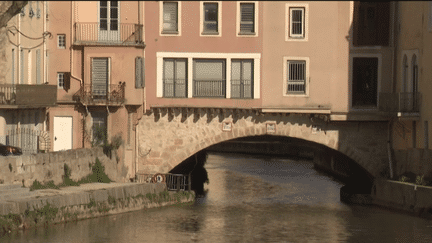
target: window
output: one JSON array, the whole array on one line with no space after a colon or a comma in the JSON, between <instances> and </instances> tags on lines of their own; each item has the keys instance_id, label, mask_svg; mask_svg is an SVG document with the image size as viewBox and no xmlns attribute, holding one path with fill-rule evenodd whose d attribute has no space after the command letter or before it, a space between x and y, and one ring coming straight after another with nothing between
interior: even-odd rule
<instances>
[{"instance_id":1,"label":"window","mask_svg":"<svg viewBox=\"0 0 432 243\"><path fill-rule=\"evenodd\" d=\"M286 26L285 24L286 41L308 41L308 4L299 3L294 4L288 3L290 4L286 4Z\"/></svg>"},{"instance_id":2,"label":"window","mask_svg":"<svg viewBox=\"0 0 432 243\"><path fill-rule=\"evenodd\" d=\"M119 10L118 1L100 1L99 17L100 31L118 31L119 17ZM108 38L109 37L103 36L99 36L102 37Z\"/></svg>"},{"instance_id":3,"label":"window","mask_svg":"<svg viewBox=\"0 0 432 243\"><path fill-rule=\"evenodd\" d=\"M377 107L378 75L378 69L379 61L377 57L353 57L352 83L352 107Z\"/></svg>"},{"instance_id":4,"label":"window","mask_svg":"<svg viewBox=\"0 0 432 243\"><path fill-rule=\"evenodd\" d=\"M418 91L418 67L416 55L414 54L412 58L412 64L411 62L412 72L411 70L412 76L412 98L413 110L419 110L419 106L418 108L419 103L418 96L419 98Z\"/></svg>"},{"instance_id":5,"label":"window","mask_svg":"<svg viewBox=\"0 0 432 243\"><path fill-rule=\"evenodd\" d=\"M225 71L226 73L225 62L227 62L223 59L194 59L194 76L193 80L194 84L193 97L214 97L225 98L225 89L226 85L225 80Z\"/></svg>"},{"instance_id":6,"label":"window","mask_svg":"<svg viewBox=\"0 0 432 243\"><path fill-rule=\"evenodd\" d=\"M24 51L22 48L20 51L20 80L19 84L23 84L24 82Z\"/></svg>"},{"instance_id":7,"label":"window","mask_svg":"<svg viewBox=\"0 0 432 243\"><path fill-rule=\"evenodd\" d=\"M354 4L353 35L353 46L389 46L390 22L390 2L363 2L355 1Z\"/></svg>"},{"instance_id":8,"label":"window","mask_svg":"<svg viewBox=\"0 0 432 243\"><path fill-rule=\"evenodd\" d=\"M240 3L240 23L239 34L244 35L251 34L255 34L255 3Z\"/></svg>"},{"instance_id":9,"label":"window","mask_svg":"<svg viewBox=\"0 0 432 243\"><path fill-rule=\"evenodd\" d=\"M11 84L14 85L15 83L15 49L12 49L11 62Z\"/></svg>"},{"instance_id":10,"label":"window","mask_svg":"<svg viewBox=\"0 0 432 243\"><path fill-rule=\"evenodd\" d=\"M231 65L231 98L253 98L253 60L249 59L250 60L232 60Z\"/></svg>"},{"instance_id":11,"label":"window","mask_svg":"<svg viewBox=\"0 0 432 243\"><path fill-rule=\"evenodd\" d=\"M164 59L163 68L163 83L164 97L178 97L183 98L187 97L187 59L170 59L166 58L168 59Z\"/></svg>"},{"instance_id":12,"label":"window","mask_svg":"<svg viewBox=\"0 0 432 243\"><path fill-rule=\"evenodd\" d=\"M41 68L42 70L41 63L42 65L41 60L41 51L42 50L38 49L36 51L36 84L40 84L42 83L41 78Z\"/></svg>"},{"instance_id":13,"label":"window","mask_svg":"<svg viewBox=\"0 0 432 243\"><path fill-rule=\"evenodd\" d=\"M402 83L402 92L407 92L408 90L408 66L407 57L405 54L403 58L402 78L403 78Z\"/></svg>"},{"instance_id":14,"label":"window","mask_svg":"<svg viewBox=\"0 0 432 243\"><path fill-rule=\"evenodd\" d=\"M176 2L163 2L163 28L162 33L172 33L176 34L179 32L178 25L178 3Z\"/></svg>"},{"instance_id":15,"label":"window","mask_svg":"<svg viewBox=\"0 0 432 243\"><path fill-rule=\"evenodd\" d=\"M290 8L290 37L295 38L304 38L304 8Z\"/></svg>"},{"instance_id":16,"label":"window","mask_svg":"<svg viewBox=\"0 0 432 243\"><path fill-rule=\"evenodd\" d=\"M127 145L130 146L131 144L132 127L133 115L133 113L132 112L128 112L127 129Z\"/></svg>"},{"instance_id":17,"label":"window","mask_svg":"<svg viewBox=\"0 0 432 243\"><path fill-rule=\"evenodd\" d=\"M107 113L102 111L96 111L91 113L92 117L92 143L95 145L99 145L103 144L106 140L108 136L107 135Z\"/></svg>"},{"instance_id":18,"label":"window","mask_svg":"<svg viewBox=\"0 0 432 243\"><path fill-rule=\"evenodd\" d=\"M291 60L287 61L287 89L286 94L305 94L306 90L306 61L296 60Z\"/></svg>"},{"instance_id":19,"label":"window","mask_svg":"<svg viewBox=\"0 0 432 243\"><path fill-rule=\"evenodd\" d=\"M203 17L202 34L213 35L218 35L219 33L219 3L215 2L206 2L204 3L203 4Z\"/></svg>"},{"instance_id":20,"label":"window","mask_svg":"<svg viewBox=\"0 0 432 243\"><path fill-rule=\"evenodd\" d=\"M108 73L109 67L109 59L107 58L93 58L92 61L92 93L93 97L91 97L95 100L102 100L107 98L107 92L109 81L109 71Z\"/></svg>"},{"instance_id":21,"label":"window","mask_svg":"<svg viewBox=\"0 0 432 243\"><path fill-rule=\"evenodd\" d=\"M58 35L57 36L57 45L59 49L65 49L66 41L65 34L60 34Z\"/></svg>"},{"instance_id":22,"label":"window","mask_svg":"<svg viewBox=\"0 0 432 243\"><path fill-rule=\"evenodd\" d=\"M161 98L193 98L195 97L204 98L260 99L260 65L261 53L200 53L178 52L157 52L156 55L156 97Z\"/></svg>"},{"instance_id":23,"label":"window","mask_svg":"<svg viewBox=\"0 0 432 243\"><path fill-rule=\"evenodd\" d=\"M57 84L59 89L63 89L65 84L65 73L61 72L57 73Z\"/></svg>"}]
</instances>

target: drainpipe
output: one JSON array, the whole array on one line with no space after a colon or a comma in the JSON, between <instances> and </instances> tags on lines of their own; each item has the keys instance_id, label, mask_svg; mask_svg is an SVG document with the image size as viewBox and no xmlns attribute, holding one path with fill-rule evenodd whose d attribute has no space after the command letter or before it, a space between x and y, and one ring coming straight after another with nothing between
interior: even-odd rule
<instances>
[{"instance_id":1,"label":"drainpipe","mask_svg":"<svg viewBox=\"0 0 432 243\"><path fill-rule=\"evenodd\" d=\"M73 30L75 11L75 4L74 6L75 1L71 1L71 35L70 33L71 39L71 43L75 40L74 39L74 28ZM72 43L70 49L70 77L75 79L79 81L80 83L81 88L83 84L83 80L73 75L73 52ZM87 108L86 109L87 111Z\"/></svg>"},{"instance_id":2,"label":"drainpipe","mask_svg":"<svg viewBox=\"0 0 432 243\"><path fill-rule=\"evenodd\" d=\"M390 173L390 177L392 180L394 175L393 170L392 151L391 143L392 143L392 124L392 120L390 120L388 124L388 140L387 147L388 153L389 165Z\"/></svg>"}]
</instances>

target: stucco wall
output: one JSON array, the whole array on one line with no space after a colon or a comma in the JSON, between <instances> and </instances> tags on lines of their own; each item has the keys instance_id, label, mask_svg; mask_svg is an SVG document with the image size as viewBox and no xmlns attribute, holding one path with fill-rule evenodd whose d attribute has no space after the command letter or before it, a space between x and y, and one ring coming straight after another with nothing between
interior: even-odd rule
<instances>
[{"instance_id":1,"label":"stucco wall","mask_svg":"<svg viewBox=\"0 0 432 243\"><path fill-rule=\"evenodd\" d=\"M3 184L20 184L24 182L24 186L28 187L36 180L43 183L53 180L55 184L61 183L64 172L64 165L66 164L71 170L71 179L78 180L91 173L91 165L95 163L97 157L105 168L105 172L111 180L118 181L122 181L121 174L117 172L117 163L114 155L112 159L110 159L104 155L102 148L98 148L70 150L58 152L42 153L34 155L26 155L16 156L0 157L0 178Z\"/></svg>"}]
</instances>

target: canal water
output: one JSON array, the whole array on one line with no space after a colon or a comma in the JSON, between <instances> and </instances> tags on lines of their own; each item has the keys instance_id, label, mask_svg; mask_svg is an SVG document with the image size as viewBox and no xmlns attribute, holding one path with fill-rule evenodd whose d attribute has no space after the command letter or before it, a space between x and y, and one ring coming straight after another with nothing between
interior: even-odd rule
<instances>
[{"instance_id":1,"label":"canal water","mask_svg":"<svg viewBox=\"0 0 432 243\"><path fill-rule=\"evenodd\" d=\"M206 166L210 183L204 187L208 191L205 197L197 199L195 203L156 209L145 210L41 228L33 229L5 235L1 238L0 242L77 242L81 243L94 242L223 242L405 242L432 242L432 221L375 207L347 205L339 201L339 190L342 184L328 176L314 170L310 161L233 154L211 153L208 157Z\"/></svg>"}]
</instances>

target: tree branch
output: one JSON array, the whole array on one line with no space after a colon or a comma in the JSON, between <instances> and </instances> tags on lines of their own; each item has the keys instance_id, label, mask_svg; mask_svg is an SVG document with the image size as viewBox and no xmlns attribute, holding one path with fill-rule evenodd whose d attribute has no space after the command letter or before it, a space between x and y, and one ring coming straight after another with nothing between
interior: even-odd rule
<instances>
[{"instance_id":1,"label":"tree branch","mask_svg":"<svg viewBox=\"0 0 432 243\"><path fill-rule=\"evenodd\" d=\"M0 28L6 27L9 20L21 11L22 8L26 5L27 5L28 1L12 1L12 3L10 7L4 13L0 15Z\"/></svg>"}]
</instances>

